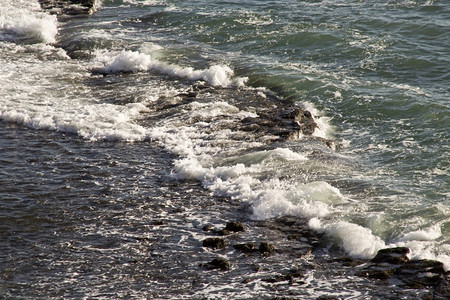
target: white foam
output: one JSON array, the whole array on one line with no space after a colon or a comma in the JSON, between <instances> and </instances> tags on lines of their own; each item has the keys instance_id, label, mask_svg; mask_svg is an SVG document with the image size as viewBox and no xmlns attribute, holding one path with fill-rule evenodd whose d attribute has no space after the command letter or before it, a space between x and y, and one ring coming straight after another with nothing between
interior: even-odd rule
<instances>
[{"instance_id":1,"label":"white foam","mask_svg":"<svg viewBox=\"0 0 450 300\"><path fill-rule=\"evenodd\" d=\"M323 232L338 240L343 249L353 257L366 258L372 258L377 252L379 250L386 247L385 242L379 237L373 234L371 230L362 226L345 221L340 221L327 224L323 224L319 219L315 218L310 220L309 224L311 228L321 232Z\"/></svg>"},{"instance_id":2,"label":"white foam","mask_svg":"<svg viewBox=\"0 0 450 300\"><path fill-rule=\"evenodd\" d=\"M322 116L320 111L316 109L314 105L312 103L308 102L304 102L303 104L302 102L303 107L311 113L318 127L314 130L313 136L321 137L324 138L329 139L333 139L334 128L331 124L331 118L324 116Z\"/></svg>"},{"instance_id":3,"label":"white foam","mask_svg":"<svg viewBox=\"0 0 450 300\"><path fill-rule=\"evenodd\" d=\"M56 42L56 36L58 32L58 25L56 16L47 14L39 9L40 7L37 1L29 0L3 0L0 9L0 35L9 34L18 38L26 38L41 43L47 43L51 44Z\"/></svg>"},{"instance_id":4,"label":"white foam","mask_svg":"<svg viewBox=\"0 0 450 300\"><path fill-rule=\"evenodd\" d=\"M442 236L441 230L439 224L438 224L426 230L419 230L410 232L406 234L399 239L399 241L403 242L412 241L432 241L437 239Z\"/></svg>"},{"instance_id":5,"label":"white foam","mask_svg":"<svg viewBox=\"0 0 450 300\"><path fill-rule=\"evenodd\" d=\"M231 87L232 86L244 86L248 78L233 78L234 74L233 70L229 66L223 65L214 65L202 70L196 70L191 67L182 67L177 65L169 64L152 59L151 55L129 50L124 50L114 57L102 68L103 72L110 73L129 72L155 71L175 77L190 79L188 80L203 80L213 86Z\"/></svg>"},{"instance_id":6,"label":"white foam","mask_svg":"<svg viewBox=\"0 0 450 300\"><path fill-rule=\"evenodd\" d=\"M137 124L136 120L140 118L141 112L149 110L143 103L132 103L125 105L118 105L98 102L95 96L95 91L86 86L85 82L91 76L80 62L76 64L65 55L52 46L44 44L16 46L10 43L8 47L2 47L0 61L4 72L0 73L0 78L3 84L0 94L0 119L9 122L14 122L35 129L41 129L71 133L91 141L105 140L141 141L148 137L147 129ZM163 88L155 85L156 93ZM150 86L148 90L151 96L152 91Z\"/></svg>"}]
</instances>

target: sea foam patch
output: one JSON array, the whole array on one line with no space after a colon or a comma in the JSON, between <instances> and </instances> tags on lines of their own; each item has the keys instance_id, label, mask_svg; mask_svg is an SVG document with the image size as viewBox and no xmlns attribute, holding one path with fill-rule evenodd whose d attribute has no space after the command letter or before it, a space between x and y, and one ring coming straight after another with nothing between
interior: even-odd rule
<instances>
[{"instance_id":1,"label":"sea foam patch","mask_svg":"<svg viewBox=\"0 0 450 300\"><path fill-rule=\"evenodd\" d=\"M213 86L229 87L234 86L244 86L247 78L234 77L234 72L229 66L223 65L213 65L206 69L200 70L196 70L191 67L184 67L176 65L164 63L152 58L150 54L143 53L136 51L124 50L117 55L106 60L106 65L98 70L102 72L110 74L124 72L131 72L154 71L171 76L188 79L189 80L203 80Z\"/></svg>"}]
</instances>

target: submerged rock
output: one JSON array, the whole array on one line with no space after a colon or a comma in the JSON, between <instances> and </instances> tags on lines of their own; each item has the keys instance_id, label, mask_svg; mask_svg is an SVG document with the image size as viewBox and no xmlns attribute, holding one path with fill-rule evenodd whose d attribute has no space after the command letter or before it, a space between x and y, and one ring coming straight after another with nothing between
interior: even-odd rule
<instances>
[{"instance_id":1,"label":"submerged rock","mask_svg":"<svg viewBox=\"0 0 450 300\"><path fill-rule=\"evenodd\" d=\"M239 251L245 253L250 253L255 251L255 244L250 242L248 243L238 244L234 245L234 248Z\"/></svg>"}]
</instances>

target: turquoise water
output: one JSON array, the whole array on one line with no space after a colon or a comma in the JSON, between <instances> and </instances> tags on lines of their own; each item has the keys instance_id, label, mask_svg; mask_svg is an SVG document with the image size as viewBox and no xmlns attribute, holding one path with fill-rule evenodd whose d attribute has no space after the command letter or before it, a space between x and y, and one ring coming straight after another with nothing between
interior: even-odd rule
<instances>
[{"instance_id":1,"label":"turquoise water","mask_svg":"<svg viewBox=\"0 0 450 300\"><path fill-rule=\"evenodd\" d=\"M0 5L0 124L2 128L2 165L0 199L9 212L3 223L21 207L24 213L21 225L26 228L35 206L52 215L51 207L41 207L36 195L51 190L59 194L73 186L75 192L63 197L68 204L52 196L50 202L58 202L62 211L73 209L79 193L97 203L105 190L113 190L113 208L104 210L104 216L121 210L117 206L133 211L133 220L148 221L147 211L161 211L160 207L140 203L149 186L156 188L151 196L170 207L172 197L189 194L192 179L203 189L192 191L200 199L223 197L250 207L247 218L263 221L289 214L307 218L312 229L325 234L327 247L357 257L372 258L379 249L390 246L408 246L412 257L442 260L447 270L450 266L450 184L449 180L450 74L450 3L446 1L264 1L191 1L135 0L99 1L93 15L61 19L40 8L37 1L6 1ZM318 125L314 137L335 140L335 148L329 149L315 139L301 135L293 141L273 142L273 137L257 138L235 127L243 118L256 116L251 106L239 105L228 98L228 90L252 90L262 96L272 94L311 111ZM206 100L180 105L175 112L165 115L156 110L159 99L175 98L199 81L218 88ZM73 231L81 236L92 234L109 237L113 229L96 229L82 216L74 215ZM201 224L220 215L221 210L205 212L199 199L190 207L176 208L192 210L190 218ZM39 175L21 189L10 188L10 177L19 171L29 175L31 169ZM169 179L179 180L182 192L165 192L156 187ZM51 182L36 180L48 176L62 185L56 187ZM72 168L84 170L90 167L94 170L74 174L66 171ZM56 233L67 225L63 222L51 226ZM191 232L180 241L201 239ZM4 146L12 140L19 140L20 147ZM33 162L31 166L23 165L22 155ZM9 237L15 229L3 229L2 234ZM59 161L44 166L49 156ZM3 253L15 253L16 247L5 248ZM92 202L81 206L87 215ZM46 144L44 153L32 150ZM92 184L92 195L83 183ZM92 291L74 295L97 295ZM20 178L14 177L14 184L20 185ZM112 165L104 164L107 159L113 160ZM115 166L123 166L123 175Z\"/></svg>"}]
</instances>

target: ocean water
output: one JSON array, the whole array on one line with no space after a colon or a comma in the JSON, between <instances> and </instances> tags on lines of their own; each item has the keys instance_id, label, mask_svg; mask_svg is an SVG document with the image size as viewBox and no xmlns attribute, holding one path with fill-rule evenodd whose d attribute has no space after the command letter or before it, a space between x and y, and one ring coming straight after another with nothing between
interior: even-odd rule
<instances>
[{"instance_id":1,"label":"ocean water","mask_svg":"<svg viewBox=\"0 0 450 300\"><path fill-rule=\"evenodd\" d=\"M88 16L58 18L49 11L42 10L37 0L3 0L0 5L0 259L0 292L8 297L164 297L194 298L231 296L237 298L269 293L263 283L248 289L229 281L206 285L198 271L198 262L211 254L197 245L205 237L200 228L208 223L218 226L234 218L262 221L285 216L308 218L310 229L323 234L323 252L370 259L383 247L404 246L411 248L410 258L437 259L450 269L450 185L449 178L450 86L450 2L414 0L390 1L219 1L105 0L96 2L96 11ZM278 141L272 136L257 137L235 126L245 118L258 116L252 106L232 100L241 91L250 91L263 98L274 95L310 111L319 125L312 137L301 134L291 141ZM215 87L195 101L178 103L167 110L159 108L160 101L180 101L178 95L199 84ZM312 295L336 293L336 285L323 283L316 277L300 293ZM368 291L354 288L339 295L357 298ZM317 138L333 139L335 145L331 150ZM156 226L161 219L166 226Z\"/></svg>"}]
</instances>

